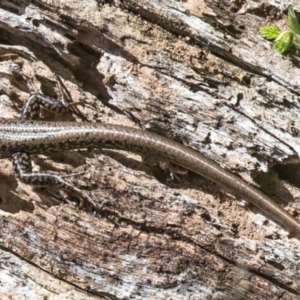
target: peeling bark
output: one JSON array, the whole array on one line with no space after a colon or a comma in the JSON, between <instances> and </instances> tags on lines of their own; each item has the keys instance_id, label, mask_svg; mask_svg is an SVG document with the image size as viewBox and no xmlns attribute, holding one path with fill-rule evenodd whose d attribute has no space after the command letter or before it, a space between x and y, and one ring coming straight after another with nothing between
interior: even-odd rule
<instances>
[{"instance_id":1,"label":"peeling bark","mask_svg":"<svg viewBox=\"0 0 300 300\"><path fill-rule=\"evenodd\" d=\"M225 1L142 1L42 0L38 1L0 1L0 88L0 109L4 118L16 118L30 93L37 92L59 98L63 92L70 101L81 102L85 106L64 116L54 116L44 111L40 119L63 120L84 120L122 124L156 132L194 148L252 183L256 183L295 216L299 218L299 183L297 179L300 148L299 131L299 61L296 50L282 57L272 49L272 45L257 34L258 28L269 23L285 24L288 2L256 1L229 2ZM299 267L299 241L241 199L237 199L215 184L197 175L188 173L181 181L169 181L161 171L146 164L139 156L125 152L91 149L34 157L35 168L73 176L68 178L91 195L101 207L101 215L81 210L73 203L79 199L50 187L45 189L28 187L16 180L9 160L0 160L0 246L0 291L2 298L35 299L167 299L298 299L300 292ZM300 13L300 5L293 5L296 13ZM65 197L69 202L60 202Z\"/></svg>"}]
</instances>

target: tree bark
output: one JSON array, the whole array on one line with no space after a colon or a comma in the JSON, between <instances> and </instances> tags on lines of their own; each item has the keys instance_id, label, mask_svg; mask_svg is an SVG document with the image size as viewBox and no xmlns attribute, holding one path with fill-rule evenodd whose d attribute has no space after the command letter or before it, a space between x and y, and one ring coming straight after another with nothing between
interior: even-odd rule
<instances>
[{"instance_id":1,"label":"tree bark","mask_svg":"<svg viewBox=\"0 0 300 300\"><path fill-rule=\"evenodd\" d=\"M263 190L299 219L299 181L297 177L300 148L299 131L299 59L295 50L284 56L277 54L270 43L257 34L259 27L269 23L286 24L288 1L244 1L240 2L210 1L135 0L115 1L74 0L4 1L0 2L0 62L1 110L3 118L17 118L30 93L37 92L53 97L65 96L69 101L80 102L85 105L64 116L54 116L44 111L40 119L94 121L126 125L155 132L192 147ZM74 204L78 199L73 195L66 195L55 187L35 188L23 184L16 180L9 160L0 160L0 254L0 293L3 299L171 299L298 299L300 294L299 263L299 241L255 208L210 181L190 172L172 181L160 170L149 165L138 155L126 152L89 149L34 157L34 169L70 175L68 179L87 192L101 208L101 213L96 214L80 209ZM300 12L300 5L294 5L296 13Z\"/></svg>"}]
</instances>

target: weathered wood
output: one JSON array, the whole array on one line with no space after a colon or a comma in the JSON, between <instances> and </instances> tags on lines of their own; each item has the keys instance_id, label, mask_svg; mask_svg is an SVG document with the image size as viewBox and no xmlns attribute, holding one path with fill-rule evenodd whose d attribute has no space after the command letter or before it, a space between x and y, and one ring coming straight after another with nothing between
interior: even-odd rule
<instances>
[{"instance_id":1,"label":"weathered wood","mask_svg":"<svg viewBox=\"0 0 300 300\"><path fill-rule=\"evenodd\" d=\"M281 172L287 174L293 185L287 185L269 170L275 165L298 163L300 150L299 131L299 76L298 59L294 52L282 57L272 49L271 43L262 39L257 33L259 27L270 22L284 25L286 21L285 10L290 3L284 0L280 3L248 1L228 5L221 1L115 1L112 5L90 0L42 0L38 1L1 1L0 6L0 55L1 117L17 117L30 92L40 92L55 97L59 97L58 75L74 101L84 103L85 107L79 110L90 120L129 125L153 131L177 140L198 150L249 181L256 180L292 213L298 215L298 182L291 174L291 166L281 166ZM16 296L20 299L48 297L54 299L298 299L300 292L299 267L299 240L288 236L286 231L262 215L260 211L227 194L224 189L192 173L181 182L169 182L159 170L152 170L135 154L113 151L88 150L55 154L49 158L41 155L34 158L35 167L65 174L81 173L76 177L69 177L81 188L90 190L90 194L102 208L101 216L80 210L76 206L59 202L51 193L58 193L54 188L34 189L16 181L9 160L0 161L0 228L1 261L0 276L0 293L6 297ZM54 116L44 113L42 117L49 119L82 119L81 115ZM21 279L26 289L15 289L20 281L14 280L14 274ZM72 201L78 200L71 195L60 194ZM294 5L295 12L300 12L300 5Z\"/></svg>"}]
</instances>

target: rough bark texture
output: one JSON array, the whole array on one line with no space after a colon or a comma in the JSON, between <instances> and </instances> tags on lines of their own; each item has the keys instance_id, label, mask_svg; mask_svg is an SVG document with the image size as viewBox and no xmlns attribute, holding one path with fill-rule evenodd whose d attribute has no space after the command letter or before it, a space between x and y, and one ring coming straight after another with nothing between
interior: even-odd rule
<instances>
[{"instance_id":1,"label":"rough bark texture","mask_svg":"<svg viewBox=\"0 0 300 300\"><path fill-rule=\"evenodd\" d=\"M132 0L118 1L70 0L10 1L0 0L0 57L1 117L17 118L23 105L30 93L39 92L58 98L62 89L71 100L86 105L75 113L57 117L44 112L41 118L50 119L87 120L129 125L156 132L194 148L251 182L255 181L287 210L299 218L299 175L300 82L299 59L296 50L282 57L272 49L272 45L257 34L258 28L269 23L286 24L286 10L290 1L210 1ZM42 155L34 157L35 168L65 174L81 174L69 179L88 192L101 207L102 214L93 214L72 204L77 198L62 193L51 187L46 189L28 187L16 180L9 160L0 161L0 291L2 299L300 299L299 256L300 241L241 199L237 199L215 184L194 174L189 174L180 182L169 181L159 170L150 168L135 154L114 151L83 150L56 154L48 157ZM300 4L294 3L295 12L300 12ZM67 203L56 200L65 197L72 203Z\"/></svg>"}]
</instances>

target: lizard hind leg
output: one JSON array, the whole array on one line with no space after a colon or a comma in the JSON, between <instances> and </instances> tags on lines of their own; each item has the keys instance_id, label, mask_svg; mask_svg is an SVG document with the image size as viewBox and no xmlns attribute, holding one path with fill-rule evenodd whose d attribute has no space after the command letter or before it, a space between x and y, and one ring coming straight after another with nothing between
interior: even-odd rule
<instances>
[{"instance_id":1,"label":"lizard hind leg","mask_svg":"<svg viewBox=\"0 0 300 300\"><path fill-rule=\"evenodd\" d=\"M72 185L68 182L58 175L45 172L33 172L32 167L31 160L29 155L25 153L15 153L13 156L13 164L15 172L19 179L24 183L33 185L38 186L46 186L53 185L58 186L67 191L73 192L80 196L82 200L81 199L80 205L81 209L84 205L84 202L87 201L95 208L97 208L97 206L94 202L88 195L84 193L79 189Z\"/></svg>"},{"instance_id":2,"label":"lizard hind leg","mask_svg":"<svg viewBox=\"0 0 300 300\"><path fill-rule=\"evenodd\" d=\"M63 101L61 102L49 97L36 93L35 93L30 95L30 96L26 102L22 110L20 118L22 120L34 120L38 118L39 116L40 110L42 107L45 111L46 110L55 114L59 114L67 112L70 108L71 107L77 105L81 105L80 103L76 102L69 104L67 102Z\"/></svg>"},{"instance_id":3,"label":"lizard hind leg","mask_svg":"<svg viewBox=\"0 0 300 300\"><path fill-rule=\"evenodd\" d=\"M89 196L73 185L68 182L58 175L45 172L32 172L32 165L30 156L27 153L19 152L13 155L12 159L15 172L18 178L24 183L39 186L44 186L55 185L67 191L76 193L81 198L80 207L83 207L85 201L89 202L94 208L99 208ZM72 106L81 105L81 103L76 102L70 103L70 104L64 101L58 101L55 99L36 93L35 94L31 94L24 106L21 113L20 120L34 120L39 117L40 109L42 108L55 114L60 114L68 111Z\"/></svg>"}]
</instances>

